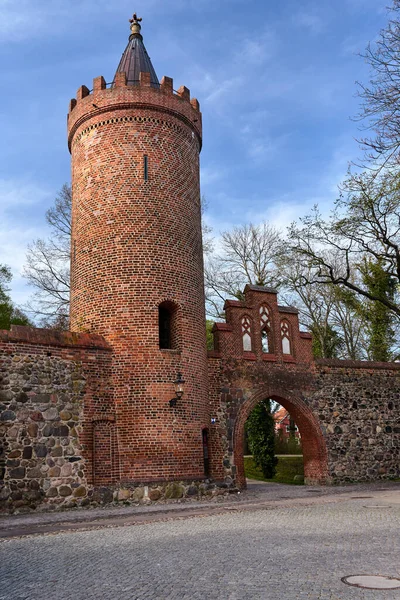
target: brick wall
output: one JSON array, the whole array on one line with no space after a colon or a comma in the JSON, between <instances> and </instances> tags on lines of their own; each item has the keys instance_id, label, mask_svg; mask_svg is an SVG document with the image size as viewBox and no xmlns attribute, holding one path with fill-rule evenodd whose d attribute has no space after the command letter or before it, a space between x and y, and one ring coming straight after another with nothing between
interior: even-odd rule
<instances>
[{"instance_id":1,"label":"brick wall","mask_svg":"<svg viewBox=\"0 0 400 600\"><path fill-rule=\"evenodd\" d=\"M103 336L113 349L113 377L121 480L131 482L204 477L201 429L209 427L209 410L207 394L207 371L199 178L199 155L201 144L201 116L198 103L183 86L174 94L172 79L163 78L160 89L151 88L148 74L142 72L140 85L127 86L124 74L118 74L113 88L106 89L103 77L95 79L92 94L83 86L71 103L68 122L69 141L72 157L72 263L71 326L73 330L93 332ZM174 307L174 349L159 349L158 307L162 302ZM182 372L186 382L184 396L174 409L169 406L178 372ZM144 173L147 159L147 179Z\"/></svg>"}]
</instances>

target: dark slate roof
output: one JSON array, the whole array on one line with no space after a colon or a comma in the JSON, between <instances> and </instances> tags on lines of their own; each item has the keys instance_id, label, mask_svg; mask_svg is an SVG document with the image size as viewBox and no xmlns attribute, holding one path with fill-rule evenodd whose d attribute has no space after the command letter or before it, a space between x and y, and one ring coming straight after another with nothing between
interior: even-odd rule
<instances>
[{"instance_id":1,"label":"dark slate roof","mask_svg":"<svg viewBox=\"0 0 400 600\"><path fill-rule=\"evenodd\" d=\"M151 84L154 87L159 87L159 81L149 56L143 43L143 39L140 33L135 33L130 36L128 44L122 56L119 64L116 73L122 72L126 73L128 85L134 85L139 83L139 78L140 72L149 72Z\"/></svg>"}]
</instances>

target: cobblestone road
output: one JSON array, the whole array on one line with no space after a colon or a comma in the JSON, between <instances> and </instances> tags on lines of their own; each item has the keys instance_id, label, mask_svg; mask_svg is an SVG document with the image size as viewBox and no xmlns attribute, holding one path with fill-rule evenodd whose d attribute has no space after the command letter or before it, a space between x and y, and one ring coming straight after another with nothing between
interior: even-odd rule
<instances>
[{"instance_id":1,"label":"cobblestone road","mask_svg":"<svg viewBox=\"0 0 400 600\"><path fill-rule=\"evenodd\" d=\"M347 586L341 582L341 577L353 574L379 574L400 577L399 544L400 492L396 491L389 497L358 498L340 502L242 512L239 505L235 512L163 522L146 523L141 525L11 539L0 542L0 600L113 600L117 599L132 600L187 600L253 600L322 599L326 600L369 599L400 600L400 590L390 591L363 590Z\"/></svg>"}]
</instances>

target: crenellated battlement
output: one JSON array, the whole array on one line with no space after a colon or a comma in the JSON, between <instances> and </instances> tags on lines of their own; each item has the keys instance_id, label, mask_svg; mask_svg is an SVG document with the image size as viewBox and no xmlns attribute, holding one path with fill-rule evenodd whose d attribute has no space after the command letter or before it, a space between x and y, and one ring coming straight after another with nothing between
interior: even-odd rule
<instances>
[{"instance_id":1,"label":"crenellated battlement","mask_svg":"<svg viewBox=\"0 0 400 600\"><path fill-rule=\"evenodd\" d=\"M139 81L134 83L128 82L125 73L121 72L116 74L115 79L111 84L107 84L103 76L96 77L93 81L93 86L92 90L83 84L77 91L76 98L70 100L68 115L68 143L70 151L72 141L76 132L85 122L108 112L125 111L132 109L142 109L148 111L153 110L166 113L178 118L188 126L198 138L200 147L202 139L202 117L198 100L190 97L190 90L182 85L176 92L173 87L173 79L169 77L163 77L159 86L155 86L150 79L150 73L141 72Z\"/></svg>"}]
</instances>

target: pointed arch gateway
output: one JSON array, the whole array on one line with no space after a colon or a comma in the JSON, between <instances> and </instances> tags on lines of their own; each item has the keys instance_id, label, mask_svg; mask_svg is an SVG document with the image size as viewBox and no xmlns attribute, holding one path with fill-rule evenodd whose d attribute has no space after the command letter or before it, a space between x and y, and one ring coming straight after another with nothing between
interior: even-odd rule
<instances>
[{"instance_id":1,"label":"pointed arch gateway","mask_svg":"<svg viewBox=\"0 0 400 600\"><path fill-rule=\"evenodd\" d=\"M296 423L300 432L302 441L305 484L312 485L325 484L329 483L327 457L327 450L322 430L317 418L303 399L293 391L265 385L261 387L242 402L235 424L233 435L233 462L236 468L236 477L237 485L242 488L246 487L243 456L244 450L244 429L246 421L250 413L259 402L267 398L274 400L283 406L290 414Z\"/></svg>"}]
</instances>

